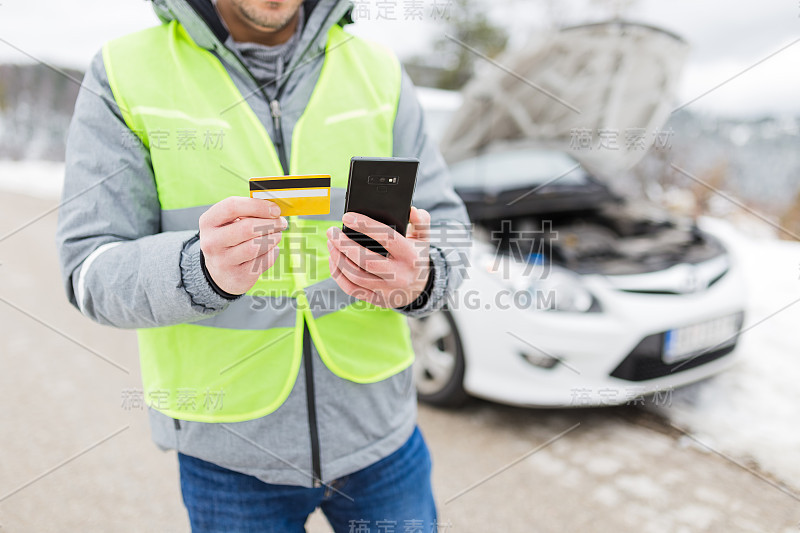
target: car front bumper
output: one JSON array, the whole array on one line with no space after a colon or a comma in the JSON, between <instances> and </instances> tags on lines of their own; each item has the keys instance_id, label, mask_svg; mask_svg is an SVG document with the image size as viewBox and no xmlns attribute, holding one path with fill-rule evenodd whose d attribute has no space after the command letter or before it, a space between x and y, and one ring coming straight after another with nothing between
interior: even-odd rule
<instances>
[{"instance_id":1,"label":"car front bumper","mask_svg":"<svg viewBox=\"0 0 800 533\"><path fill-rule=\"evenodd\" d=\"M662 398L673 389L707 378L729 367L735 360L735 339L728 345L670 365L664 364L653 350L642 350L643 340L661 335L666 331L742 312L745 306L743 278L738 268L732 264L727 273L709 289L689 294L646 294L621 291L600 276L583 276L587 287L600 303L600 311L585 313L535 310L496 305L496 295L502 286L487 273L473 269L458 291L451 309L461 336L466 364L464 387L472 395L504 403L527 406L572 407L640 403L644 397Z\"/></svg>"}]
</instances>

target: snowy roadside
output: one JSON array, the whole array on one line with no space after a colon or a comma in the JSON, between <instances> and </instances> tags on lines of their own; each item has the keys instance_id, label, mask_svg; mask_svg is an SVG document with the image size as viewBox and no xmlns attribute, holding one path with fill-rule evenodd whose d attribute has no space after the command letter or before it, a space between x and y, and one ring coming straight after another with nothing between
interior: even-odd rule
<instances>
[{"instance_id":1,"label":"snowy roadside","mask_svg":"<svg viewBox=\"0 0 800 533\"><path fill-rule=\"evenodd\" d=\"M36 161L12 161L0 159L0 191L17 193L44 199L59 198L63 188L64 162Z\"/></svg>"},{"instance_id":2,"label":"snowy roadside","mask_svg":"<svg viewBox=\"0 0 800 533\"><path fill-rule=\"evenodd\" d=\"M709 446L740 461L754 461L761 469L800 491L800 386L800 332L800 244L763 236L772 229L759 222L743 231L720 219L702 219L702 223L719 235L745 270L748 304L745 329L737 349L738 362L732 369L709 380L675 391L671 406L658 409L662 414Z\"/></svg>"}]
</instances>

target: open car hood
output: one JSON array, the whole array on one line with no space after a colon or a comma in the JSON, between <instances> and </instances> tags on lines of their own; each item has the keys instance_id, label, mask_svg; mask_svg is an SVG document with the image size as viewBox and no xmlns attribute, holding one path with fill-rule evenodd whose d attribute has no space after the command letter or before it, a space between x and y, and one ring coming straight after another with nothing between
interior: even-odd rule
<instances>
[{"instance_id":1,"label":"open car hood","mask_svg":"<svg viewBox=\"0 0 800 533\"><path fill-rule=\"evenodd\" d=\"M655 27L620 21L612 21L566 28L540 36L522 49L499 57L496 64L484 62L463 91L463 104L445 130L440 146L446 160L454 162L478 155L484 147L499 141L533 140L544 146L568 152L595 176L610 178L630 168L643 158L666 121L673 107L676 87L689 47L680 37Z\"/></svg>"}]
</instances>

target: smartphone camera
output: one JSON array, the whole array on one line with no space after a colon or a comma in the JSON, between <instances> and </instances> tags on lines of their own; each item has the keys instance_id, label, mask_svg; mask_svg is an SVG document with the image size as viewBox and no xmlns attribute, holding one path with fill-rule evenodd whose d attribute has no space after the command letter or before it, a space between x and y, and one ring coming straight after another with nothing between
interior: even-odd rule
<instances>
[{"instance_id":1,"label":"smartphone camera","mask_svg":"<svg viewBox=\"0 0 800 533\"><path fill-rule=\"evenodd\" d=\"M397 184L399 180L398 176L384 176L372 175L368 177L367 183L371 185L393 185Z\"/></svg>"}]
</instances>

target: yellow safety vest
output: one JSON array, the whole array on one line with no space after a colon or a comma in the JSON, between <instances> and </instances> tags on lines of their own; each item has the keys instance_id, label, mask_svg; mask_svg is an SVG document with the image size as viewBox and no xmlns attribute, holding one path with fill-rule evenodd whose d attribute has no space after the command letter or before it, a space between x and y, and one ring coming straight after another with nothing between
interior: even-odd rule
<instances>
[{"instance_id":1,"label":"yellow safety vest","mask_svg":"<svg viewBox=\"0 0 800 533\"><path fill-rule=\"evenodd\" d=\"M301 359L304 321L324 364L339 377L358 383L378 382L400 372L414 361L406 316L347 296L329 276L326 229L342 224L331 216L292 217L282 239L278 260L243 297L212 318L195 323L138 330L144 396L152 407L174 418L202 422L244 421L269 414L285 401L296 380ZM180 24L174 21L110 41L102 50L110 87L128 126L149 150L161 207L162 231L197 229L199 215L211 205L229 196L248 196L248 176L284 175L274 144L246 100L261 95L242 95L217 57L196 44ZM292 132L289 174L331 174L332 202L343 201L351 156L393 156L393 127L401 84L400 64L389 49L350 35L336 24L329 30L322 72L308 103ZM178 256L163 259L178 269Z\"/></svg>"}]
</instances>

